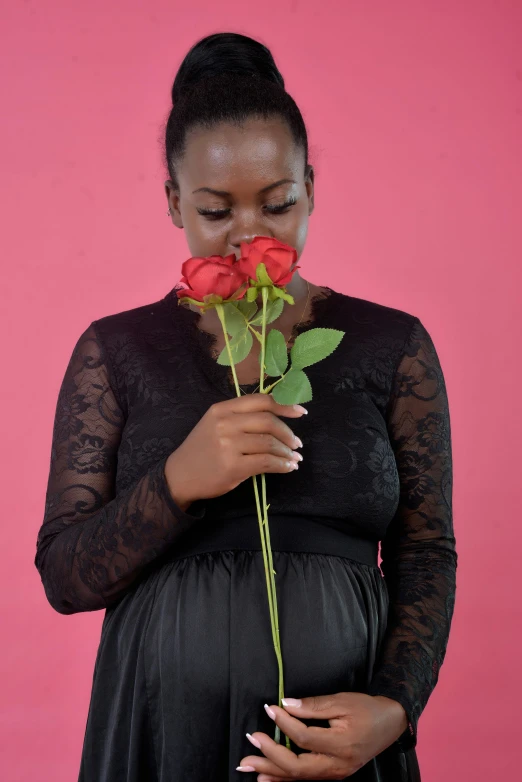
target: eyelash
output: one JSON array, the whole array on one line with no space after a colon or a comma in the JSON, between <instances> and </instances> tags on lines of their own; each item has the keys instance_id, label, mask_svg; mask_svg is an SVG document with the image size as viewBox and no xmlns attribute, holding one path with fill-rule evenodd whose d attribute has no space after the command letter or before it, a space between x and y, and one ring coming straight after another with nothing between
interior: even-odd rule
<instances>
[{"instance_id":1,"label":"eyelash","mask_svg":"<svg viewBox=\"0 0 522 782\"><path fill-rule=\"evenodd\" d=\"M225 218L229 213L231 209L219 210L202 209L198 208L197 210L199 214L211 220L217 220ZM297 198L293 198L286 201L282 204L266 207L269 212L275 215L284 214L286 210L297 203Z\"/></svg>"}]
</instances>

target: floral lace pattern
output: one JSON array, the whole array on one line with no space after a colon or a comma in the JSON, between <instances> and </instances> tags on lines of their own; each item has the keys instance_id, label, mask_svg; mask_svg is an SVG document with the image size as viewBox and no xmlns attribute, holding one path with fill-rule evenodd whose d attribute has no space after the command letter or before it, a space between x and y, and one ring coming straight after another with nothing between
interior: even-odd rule
<instances>
[{"instance_id":1,"label":"floral lace pattern","mask_svg":"<svg viewBox=\"0 0 522 782\"><path fill-rule=\"evenodd\" d=\"M47 597L54 609L63 614L107 608L122 595L144 567L158 556L189 526L204 515L204 508L191 508L196 514L183 512L173 500L165 479L164 464L171 449L168 439L163 445L150 438L136 452L137 466L153 463L137 481L114 497L115 474L124 419L122 410L108 380L105 350L92 323L79 338L65 373L57 401L44 519L38 535L35 564L41 574Z\"/></svg>"},{"instance_id":2,"label":"floral lace pattern","mask_svg":"<svg viewBox=\"0 0 522 782\"><path fill-rule=\"evenodd\" d=\"M390 608L387 634L370 692L394 698L404 706L409 718L409 729L400 740L406 747L416 743L417 722L437 681L445 653L454 608L457 559L452 521L452 459L449 411L445 381L432 340L420 321L415 319L397 368L387 413L388 426L400 478L400 503L381 543L382 568L390 593Z\"/></svg>"},{"instance_id":3,"label":"floral lace pattern","mask_svg":"<svg viewBox=\"0 0 522 782\"><path fill-rule=\"evenodd\" d=\"M301 468L291 475L266 475L272 514L300 514L354 534L381 541L382 570L391 602L386 632L369 691L398 700L408 713L409 726L399 742L406 748L415 746L418 720L437 681L446 650L455 599L456 552L452 518L452 466L449 409L443 374L432 339L417 316L328 289L314 300L311 317L293 332L295 336L313 325L344 329L345 335L335 353L307 370L315 396L306 406L311 414L290 423L304 444ZM211 354L212 338L196 327L197 314L178 304L174 288L160 301L93 321L76 342L62 381L56 407L44 517L37 539L35 562L51 607L63 614L109 608L138 585L167 549L201 519L228 518L256 512L251 484L247 480L223 497L195 501L185 513L176 505L167 486L164 469L167 456L180 445L211 404L235 396L227 367L218 365Z\"/></svg>"}]
</instances>

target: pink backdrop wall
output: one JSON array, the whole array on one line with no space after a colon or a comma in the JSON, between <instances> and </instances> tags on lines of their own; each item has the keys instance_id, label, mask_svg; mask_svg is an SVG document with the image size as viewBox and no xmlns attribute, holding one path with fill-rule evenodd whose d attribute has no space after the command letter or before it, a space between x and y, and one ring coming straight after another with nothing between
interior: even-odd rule
<instances>
[{"instance_id":1,"label":"pink backdrop wall","mask_svg":"<svg viewBox=\"0 0 522 782\"><path fill-rule=\"evenodd\" d=\"M167 2L163 0L73 3L62 0L11 2L2 7L1 85L2 259L4 271L2 314L3 401L2 648L2 778L9 782L69 782L76 779L102 613L61 616L48 606L33 561L36 536L42 517L56 394L73 345L90 320L158 299L175 283L187 251L183 236L165 216L161 140L172 78L183 54L198 37L226 29L256 36L269 45L308 123L317 179L317 201L302 270L312 281L417 314L433 335L443 365L450 399L455 467L455 525L460 556L455 620L441 679L420 721L419 755L424 782L514 779L519 768L519 710L514 691L521 686L519 573L521 485L520 476L520 289L522 180L522 2L515 0L400 0L278 1Z\"/></svg>"}]
</instances>

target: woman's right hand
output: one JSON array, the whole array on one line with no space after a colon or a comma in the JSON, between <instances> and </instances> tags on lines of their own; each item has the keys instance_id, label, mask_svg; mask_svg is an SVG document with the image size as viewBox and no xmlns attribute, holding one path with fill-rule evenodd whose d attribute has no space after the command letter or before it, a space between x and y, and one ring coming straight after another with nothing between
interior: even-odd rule
<instances>
[{"instance_id":1,"label":"woman's right hand","mask_svg":"<svg viewBox=\"0 0 522 782\"><path fill-rule=\"evenodd\" d=\"M293 471L302 457L294 448L303 447L301 442L278 416L299 418L307 411L299 405L284 405L277 403L270 394L255 393L216 403L211 406L179 447L169 455L165 465L165 476L174 501L185 511L194 500L217 497L227 493L249 477L263 473L285 473Z\"/></svg>"}]
</instances>

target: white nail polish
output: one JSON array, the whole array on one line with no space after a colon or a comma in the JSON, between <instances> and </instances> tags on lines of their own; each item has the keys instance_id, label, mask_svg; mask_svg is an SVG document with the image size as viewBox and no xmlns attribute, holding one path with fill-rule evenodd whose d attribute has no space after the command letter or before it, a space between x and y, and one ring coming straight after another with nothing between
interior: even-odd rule
<instances>
[{"instance_id":1,"label":"white nail polish","mask_svg":"<svg viewBox=\"0 0 522 782\"><path fill-rule=\"evenodd\" d=\"M269 704L264 704L264 707L268 715L271 719L275 720L276 716L274 711L267 705Z\"/></svg>"},{"instance_id":2,"label":"white nail polish","mask_svg":"<svg viewBox=\"0 0 522 782\"><path fill-rule=\"evenodd\" d=\"M246 735L248 739L253 745L259 749L261 749L261 745L259 741L250 734L248 733L246 733Z\"/></svg>"}]
</instances>

